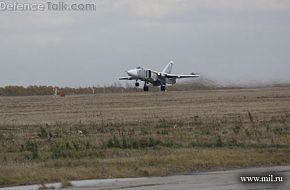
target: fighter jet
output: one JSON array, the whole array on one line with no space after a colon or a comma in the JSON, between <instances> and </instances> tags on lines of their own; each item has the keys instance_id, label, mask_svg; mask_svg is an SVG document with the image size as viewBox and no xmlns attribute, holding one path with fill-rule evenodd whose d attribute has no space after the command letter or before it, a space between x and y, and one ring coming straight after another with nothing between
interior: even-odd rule
<instances>
[{"instance_id":1,"label":"fighter jet","mask_svg":"<svg viewBox=\"0 0 290 190\"><path fill-rule=\"evenodd\" d=\"M154 71L150 69L147 69L140 67L126 71L128 75L129 76L124 77L120 77L119 80L136 80L135 85L135 87L139 87L139 85L140 85L138 81L144 81L144 85L143 90L145 91L149 91L149 83L154 86L160 86L161 91L165 91L166 89L166 85L168 84L172 85L176 83L176 79L187 78L193 78L201 76L193 73L189 75L185 75L171 74L172 68L175 62L171 61L170 61L161 72Z\"/></svg>"}]
</instances>

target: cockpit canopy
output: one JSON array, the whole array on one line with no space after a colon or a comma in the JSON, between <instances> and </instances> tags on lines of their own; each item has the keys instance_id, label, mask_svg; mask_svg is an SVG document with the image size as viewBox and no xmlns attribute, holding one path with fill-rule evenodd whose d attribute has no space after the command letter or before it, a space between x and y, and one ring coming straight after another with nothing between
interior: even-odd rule
<instances>
[{"instance_id":1,"label":"cockpit canopy","mask_svg":"<svg viewBox=\"0 0 290 190\"><path fill-rule=\"evenodd\" d=\"M135 68L137 69L143 69L143 68L139 66L137 67Z\"/></svg>"}]
</instances>

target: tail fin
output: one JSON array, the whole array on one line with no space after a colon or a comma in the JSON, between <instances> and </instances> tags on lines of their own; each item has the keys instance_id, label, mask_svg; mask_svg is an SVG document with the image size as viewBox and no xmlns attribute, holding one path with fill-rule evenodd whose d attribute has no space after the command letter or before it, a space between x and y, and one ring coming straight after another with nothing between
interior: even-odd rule
<instances>
[{"instance_id":1,"label":"tail fin","mask_svg":"<svg viewBox=\"0 0 290 190\"><path fill-rule=\"evenodd\" d=\"M171 73L174 62L172 61L170 61L165 67L162 71L162 73L166 73L170 74Z\"/></svg>"}]
</instances>

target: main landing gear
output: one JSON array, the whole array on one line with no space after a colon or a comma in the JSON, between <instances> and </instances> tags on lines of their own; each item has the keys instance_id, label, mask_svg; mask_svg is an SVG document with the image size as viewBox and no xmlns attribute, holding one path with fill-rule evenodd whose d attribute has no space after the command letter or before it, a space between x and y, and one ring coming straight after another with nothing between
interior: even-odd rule
<instances>
[{"instance_id":1,"label":"main landing gear","mask_svg":"<svg viewBox=\"0 0 290 190\"><path fill-rule=\"evenodd\" d=\"M148 82L144 82L144 87L143 88L144 92L150 91L149 90ZM135 85L136 88L140 86L139 82L137 81L139 80L136 80Z\"/></svg>"},{"instance_id":2,"label":"main landing gear","mask_svg":"<svg viewBox=\"0 0 290 190\"><path fill-rule=\"evenodd\" d=\"M143 90L145 91L143 92L148 92L149 90L149 88L147 84L149 83L145 82L144 85Z\"/></svg>"},{"instance_id":3,"label":"main landing gear","mask_svg":"<svg viewBox=\"0 0 290 190\"><path fill-rule=\"evenodd\" d=\"M144 92L148 92L149 91L149 87L147 81L146 83L145 81L144 86L143 88ZM162 92L165 92L166 90L166 86L165 85L161 85L160 88Z\"/></svg>"},{"instance_id":4,"label":"main landing gear","mask_svg":"<svg viewBox=\"0 0 290 190\"><path fill-rule=\"evenodd\" d=\"M144 82L143 92L144 90L144 92L148 92L149 90L148 82ZM160 88L162 92L165 92L166 90L166 85L161 85ZM135 87L139 87L139 84L136 80Z\"/></svg>"}]
</instances>

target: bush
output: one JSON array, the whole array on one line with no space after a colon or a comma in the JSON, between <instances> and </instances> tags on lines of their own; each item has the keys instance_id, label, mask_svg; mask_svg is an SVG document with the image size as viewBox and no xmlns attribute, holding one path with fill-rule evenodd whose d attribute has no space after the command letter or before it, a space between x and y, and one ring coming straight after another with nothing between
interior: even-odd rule
<instances>
[{"instance_id":1,"label":"bush","mask_svg":"<svg viewBox=\"0 0 290 190\"><path fill-rule=\"evenodd\" d=\"M190 146L193 147L222 147L226 145L224 144L220 135L218 135L214 141L204 142L198 142L194 141L190 143Z\"/></svg>"},{"instance_id":2,"label":"bush","mask_svg":"<svg viewBox=\"0 0 290 190\"><path fill-rule=\"evenodd\" d=\"M3 176L0 176L0 186L4 186L10 184L11 183L11 179L10 181L7 177Z\"/></svg>"},{"instance_id":3,"label":"bush","mask_svg":"<svg viewBox=\"0 0 290 190\"><path fill-rule=\"evenodd\" d=\"M162 142L162 146L170 148L179 148L183 146L171 140L167 140L169 141Z\"/></svg>"},{"instance_id":4,"label":"bush","mask_svg":"<svg viewBox=\"0 0 290 190\"><path fill-rule=\"evenodd\" d=\"M233 131L236 135L239 134L241 127L239 126L235 126L233 129Z\"/></svg>"},{"instance_id":5,"label":"bush","mask_svg":"<svg viewBox=\"0 0 290 190\"><path fill-rule=\"evenodd\" d=\"M51 138L52 136L51 132L46 128L42 127L40 127L40 133L38 135L39 137L44 139L47 138Z\"/></svg>"},{"instance_id":6,"label":"bush","mask_svg":"<svg viewBox=\"0 0 290 190\"><path fill-rule=\"evenodd\" d=\"M170 128L171 126L169 123L169 122L164 119L160 119L158 122L156 127L159 128Z\"/></svg>"},{"instance_id":7,"label":"bush","mask_svg":"<svg viewBox=\"0 0 290 190\"><path fill-rule=\"evenodd\" d=\"M84 150L87 150L91 148L91 146L89 142L87 141L82 141L78 139L62 139L64 140L57 141L53 143L51 147L52 157L55 158L77 157L81 157L80 153L84 153Z\"/></svg>"},{"instance_id":8,"label":"bush","mask_svg":"<svg viewBox=\"0 0 290 190\"><path fill-rule=\"evenodd\" d=\"M215 146L218 147L222 147L223 145L222 139L220 135L217 136L217 137Z\"/></svg>"},{"instance_id":9,"label":"bush","mask_svg":"<svg viewBox=\"0 0 290 190\"><path fill-rule=\"evenodd\" d=\"M118 138L114 135L113 138L110 138L107 143L107 147L110 148L122 148L121 145L121 144ZM127 142L126 145L127 147Z\"/></svg>"},{"instance_id":10,"label":"bush","mask_svg":"<svg viewBox=\"0 0 290 190\"><path fill-rule=\"evenodd\" d=\"M70 154L70 148L66 146L62 143L56 143L51 146L51 150L53 158L57 158L68 157Z\"/></svg>"},{"instance_id":11,"label":"bush","mask_svg":"<svg viewBox=\"0 0 290 190\"><path fill-rule=\"evenodd\" d=\"M165 129L164 129L160 131L158 129L157 134L162 135L168 135L169 133L169 131Z\"/></svg>"},{"instance_id":12,"label":"bush","mask_svg":"<svg viewBox=\"0 0 290 190\"><path fill-rule=\"evenodd\" d=\"M25 151L28 151L32 153L29 155L27 155L27 158L31 160L33 159L37 159L39 157L38 150L38 146L36 142L33 142L29 140L27 141L26 142L24 148Z\"/></svg>"},{"instance_id":13,"label":"bush","mask_svg":"<svg viewBox=\"0 0 290 190\"><path fill-rule=\"evenodd\" d=\"M62 179L61 182L62 189L63 188L71 187L72 185L70 181L66 179Z\"/></svg>"},{"instance_id":14,"label":"bush","mask_svg":"<svg viewBox=\"0 0 290 190\"><path fill-rule=\"evenodd\" d=\"M115 136L113 136L113 137L107 140L107 142L104 142L103 145L104 148L113 148L132 149L137 149L154 147L161 144L161 141L157 139L155 139L151 137L143 137L139 138L125 137L123 135L122 139L120 139Z\"/></svg>"}]
</instances>

